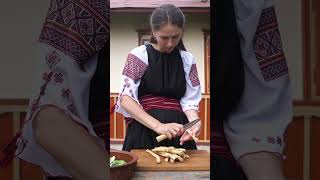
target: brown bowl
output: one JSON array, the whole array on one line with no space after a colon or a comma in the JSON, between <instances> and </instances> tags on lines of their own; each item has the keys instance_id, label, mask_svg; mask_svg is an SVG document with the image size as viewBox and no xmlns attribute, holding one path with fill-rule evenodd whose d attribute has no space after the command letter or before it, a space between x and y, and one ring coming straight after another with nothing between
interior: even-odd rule
<instances>
[{"instance_id":1,"label":"brown bowl","mask_svg":"<svg viewBox=\"0 0 320 180\"><path fill-rule=\"evenodd\" d=\"M137 155L134 154L126 151L122 151L111 149L110 150L110 157L115 156L117 160L118 159L121 159L127 162L125 165L114 167L110 168L110 174L111 180L128 180L133 176L136 166L138 158Z\"/></svg>"}]
</instances>

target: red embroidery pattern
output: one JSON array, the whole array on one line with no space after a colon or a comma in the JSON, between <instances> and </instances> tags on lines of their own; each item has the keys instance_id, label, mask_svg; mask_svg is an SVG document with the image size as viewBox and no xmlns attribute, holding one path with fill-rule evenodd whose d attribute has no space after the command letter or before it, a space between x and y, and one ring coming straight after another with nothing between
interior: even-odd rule
<instances>
[{"instance_id":1,"label":"red embroidery pattern","mask_svg":"<svg viewBox=\"0 0 320 180\"><path fill-rule=\"evenodd\" d=\"M40 87L40 94L41 96L45 95L46 86L48 85L45 84L41 86Z\"/></svg>"},{"instance_id":2,"label":"red embroidery pattern","mask_svg":"<svg viewBox=\"0 0 320 180\"><path fill-rule=\"evenodd\" d=\"M266 142L272 144L277 144L281 146L282 146L282 140L279 136L275 137L268 136L267 138L266 136ZM254 137L252 137L251 140L257 143L260 143L261 141L261 139Z\"/></svg>"},{"instance_id":3,"label":"red embroidery pattern","mask_svg":"<svg viewBox=\"0 0 320 180\"><path fill-rule=\"evenodd\" d=\"M268 143L275 144L275 138L273 137L267 137L267 139Z\"/></svg>"},{"instance_id":4,"label":"red embroidery pattern","mask_svg":"<svg viewBox=\"0 0 320 180\"><path fill-rule=\"evenodd\" d=\"M82 0L75 1L71 0L51 0L49 9L39 40L49 44L75 59L79 64L83 64L93 55L105 45L109 38L109 23L110 15L108 10L109 8L109 0L92 0L88 1Z\"/></svg>"},{"instance_id":5,"label":"red embroidery pattern","mask_svg":"<svg viewBox=\"0 0 320 180\"><path fill-rule=\"evenodd\" d=\"M261 141L261 139L253 137L252 140L252 141L257 142L257 143Z\"/></svg>"},{"instance_id":6,"label":"red embroidery pattern","mask_svg":"<svg viewBox=\"0 0 320 180\"><path fill-rule=\"evenodd\" d=\"M200 83L197 70L196 64L192 64L189 76L191 83L193 87L200 85Z\"/></svg>"},{"instance_id":7,"label":"red embroidery pattern","mask_svg":"<svg viewBox=\"0 0 320 180\"><path fill-rule=\"evenodd\" d=\"M281 146L282 145L282 141L280 137L278 135L277 140L277 144L279 144Z\"/></svg>"},{"instance_id":8,"label":"red embroidery pattern","mask_svg":"<svg viewBox=\"0 0 320 180\"><path fill-rule=\"evenodd\" d=\"M62 83L63 81L63 74L61 73L55 73L54 76L54 81L57 83Z\"/></svg>"},{"instance_id":9,"label":"red embroidery pattern","mask_svg":"<svg viewBox=\"0 0 320 180\"><path fill-rule=\"evenodd\" d=\"M122 74L127 76L128 77L129 77L135 81L141 78L145 72L146 68L147 70L147 65L141 60L139 58L132 54L129 54L127 58L127 60L123 71Z\"/></svg>"},{"instance_id":10,"label":"red embroidery pattern","mask_svg":"<svg viewBox=\"0 0 320 180\"><path fill-rule=\"evenodd\" d=\"M131 85L128 78L125 78L125 81L124 79L126 87L129 88Z\"/></svg>"},{"instance_id":11,"label":"red embroidery pattern","mask_svg":"<svg viewBox=\"0 0 320 180\"><path fill-rule=\"evenodd\" d=\"M42 77L43 81L48 81L50 77L48 73L46 72L42 74L44 75Z\"/></svg>"},{"instance_id":12,"label":"red embroidery pattern","mask_svg":"<svg viewBox=\"0 0 320 180\"><path fill-rule=\"evenodd\" d=\"M66 88L64 88L61 90L62 94L61 96L68 99L69 98L71 93L70 89Z\"/></svg>"},{"instance_id":13,"label":"red embroidery pattern","mask_svg":"<svg viewBox=\"0 0 320 180\"><path fill-rule=\"evenodd\" d=\"M51 80L53 73L54 72L50 72L47 76L47 78L46 78L44 83L40 88L40 92L38 97L33 101L30 114L28 119L26 118L24 123L28 122L29 121L30 121L33 116L34 113L38 107L39 107L41 98L45 95L45 91L47 86L48 86L48 84ZM45 72L44 74L46 74Z\"/></svg>"},{"instance_id":14,"label":"red embroidery pattern","mask_svg":"<svg viewBox=\"0 0 320 180\"><path fill-rule=\"evenodd\" d=\"M135 97L133 93L132 89L129 90L131 97L135 99Z\"/></svg>"},{"instance_id":15,"label":"red embroidery pattern","mask_svg":"<svg viewBox=\"0 0 320 180\"><path fill-rule=\"evenodd\" d=\"M34 100L32 103L31 110L33 113L39 106L39 102L36 100L38 99Z\"/></svg>"},{"instance_id":16,"label":"red embroidery pattern","mask_svg":"<svg viewBox=\"0 0 320 180\"><path fill-rule=\"evenodd\" d=\"M288 74L288 69L281 42L280 33L278 27L275 11L274 7L269 7L271 8L264 9L261 14L259 24L253 42L253 46L255 55L260 67L263 76L266 82L277 78L283 75Z\"/></svg>"},{"instance_id":17,"label":"red embroidery pattern","mask_svg":"<svg viewBox=\"0 0 320 180\"><path fill-rule=\"evenodd\" d=\"M198 108L200 106L196 105L193 105L189 104L188 107L193 107Z\"/></svg>"},{"instance_id":18,"label":"red embroidery pattern","mask_svg":"<svg viewBox=\"0 0 320 180\"><path fill-rule=\"evenodd\" d=\"M48 53L46 57L45 56L46 62L47 64L50 69L51 69L57 64L61 61L59 54L55 51L51 51L53 52Z\"/></svg>"}]
</instances>

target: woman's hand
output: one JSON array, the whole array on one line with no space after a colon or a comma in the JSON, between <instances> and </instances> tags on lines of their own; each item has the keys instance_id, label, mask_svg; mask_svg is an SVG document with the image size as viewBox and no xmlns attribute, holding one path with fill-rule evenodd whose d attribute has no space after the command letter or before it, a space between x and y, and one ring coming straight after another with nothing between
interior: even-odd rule
<instances>
[{"instance_id":1,"label":"woman's hand","mask_svg":"<svg viewBox=\"0 0 320 180\"><path fill-rule=\"evenodd\" d=\"M183 125L176 123L160 123L155 129L154 131L159 134L165 135L169 138L167 139L171 139L177 136L180 136L182 134L183 130Z\"/></svg>"},{"instance_id":2,"label":"woman's hand","mask_svg":"<svg viewBox=\"0 0 320 180\"><path fill-rule=\"evenodd\" d=\"M192 137L196 137L197 138L199 136L201 128L201 121L200 121L197 123L189 129L186 130L183 134L180 139L180 145L182 145L187 141L195 139Z\"/></svg>"}]
</instances>

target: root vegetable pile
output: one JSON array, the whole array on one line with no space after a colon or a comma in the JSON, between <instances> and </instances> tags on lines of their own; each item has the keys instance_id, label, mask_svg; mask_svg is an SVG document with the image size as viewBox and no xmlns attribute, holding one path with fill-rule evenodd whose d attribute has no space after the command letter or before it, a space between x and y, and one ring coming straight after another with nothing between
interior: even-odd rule
<instances>
[{"instance_id":1,"label":"root vegetable pile","mask_svg":"<svg viewBox=\"0 0 320 180\"><path fill-rule=\"evenodd\" d=\"M181 162L185 162L183 161L187 158L191 158L185 153L186 151L186 149L182 148L169 147L161 146L160 147L156 147L150 150L148 149L145 151L147 152L152 155L152 156L156 158L156 163L161 163L161 156L164 157L164 158L166 162L171 161L169 162L173 163L176 161Z\"/></svg>"}]
</instances>

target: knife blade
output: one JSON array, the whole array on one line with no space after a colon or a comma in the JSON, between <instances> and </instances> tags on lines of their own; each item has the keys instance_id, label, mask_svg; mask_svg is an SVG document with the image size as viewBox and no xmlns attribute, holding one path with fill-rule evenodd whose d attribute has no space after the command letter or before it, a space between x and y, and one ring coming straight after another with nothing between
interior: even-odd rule
<instances>
[{"instance_id":1,"label":"knife blade","mask_svg":"<svg viewBox=\"0 0 320 180\"><path fill-rule=\"evenodd\" d=\"M188 129L190 128L198 122L201 120L199 119L195 119L197 120L194 120L190 122L183 125L183 132L184 132ZM156 137L157 141L158 142L159 142L167 138L167 136L165 135L160 135Z\"/></svg>"},{"instance_id":2,"label":"knife blade","mask_svg":"<svg viewBox=\"0 0 320 180\"><path fill-rule=\"evenodd\" d=\"M200 119L196 119L196 120L190 122L183 125L183 131L185 131L190 128L194 125L200 121Z\"/></svg>"}]
</instances>

